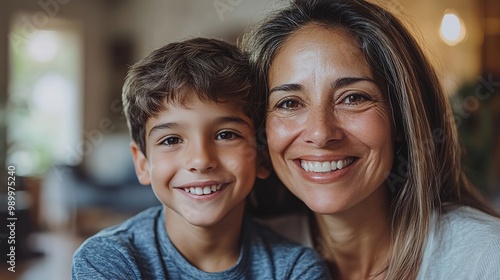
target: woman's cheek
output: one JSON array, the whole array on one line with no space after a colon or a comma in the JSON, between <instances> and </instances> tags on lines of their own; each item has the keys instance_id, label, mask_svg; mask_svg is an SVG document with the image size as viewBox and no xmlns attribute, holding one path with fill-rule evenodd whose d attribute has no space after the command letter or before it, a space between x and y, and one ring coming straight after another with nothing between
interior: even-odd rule
<instances>
[{"instance_id":1,"label":"woman's cheek","mask_svg":"<svg viewBox=\"0 0 500 280\"><path fill-rule=\"evenodd\" d=\"M269 148L271 153L280 151L286 147L291 139L293 139L293 136L297 127L294 122L288 119L274 117L270 116L272 117L268 117L266 124L268 142Z\"/></svg>"}]
</instances>

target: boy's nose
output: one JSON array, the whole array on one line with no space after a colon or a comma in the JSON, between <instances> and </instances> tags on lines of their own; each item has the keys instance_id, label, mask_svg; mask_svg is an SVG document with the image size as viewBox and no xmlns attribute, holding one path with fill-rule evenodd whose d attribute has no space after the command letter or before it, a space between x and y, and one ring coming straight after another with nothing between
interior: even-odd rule
<instances>
[{"instance_id":1,"label":"boy's nose","mask_svg":"<svg viewBox=\"0 0 500 280\"><path fill-rule=\"evenodd\" d=\"M211 145L204 143L198 142L188 146L186 151L187 155L187 164L186 168L190 171L195 172L206 172L213 169L217 168L217 162L214 149Z\"/></svg>"}]
</instances>

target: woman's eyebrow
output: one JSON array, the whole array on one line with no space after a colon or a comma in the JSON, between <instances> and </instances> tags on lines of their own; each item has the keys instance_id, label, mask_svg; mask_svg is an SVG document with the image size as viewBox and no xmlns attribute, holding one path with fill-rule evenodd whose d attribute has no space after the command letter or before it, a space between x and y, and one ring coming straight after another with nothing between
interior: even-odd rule
<instances>
[{"instance_id":1,"label":"woman's eyebrow","mask_svg":"<svg viewBox=\"0 0 500 280\"><path fill-rule=\"evenodd\" d=\"M283 84L272 88L269 92L269 94L270 94L277 91L300 91L304 89L304 88L302 85L298 84Z\"/></svg>"},{"instance_id":2,"label":"woman's eyebrow","mask_svg":"<svg viewBox=\"0 0 500 280\"><path fill-rule=\"evenodd\" d=\"M355 83L363 81L367 81L376 84L374 80L370 78L366 77L343 77L336 80L331 84L332 88L339 88L354 84Z\"/></svg>"},{"instance_id":3,"label":"woman's eyebrow","mask_svg":"<svg viewBox=\"0 0 500 280\"><path fill-rule=\"evenodd\" d=\"M376 84L374 80L368 77L343 77L336 80L331 84L332 88L339 88L354 84L355 83L363 81L367 81ZM270 94L277 91L286 91L284 92L293 91L300 91L304 89L303 85L293 83L291 84L285 84L279 85L270 89L269 94Z\"/></svg>"}]
</instances>

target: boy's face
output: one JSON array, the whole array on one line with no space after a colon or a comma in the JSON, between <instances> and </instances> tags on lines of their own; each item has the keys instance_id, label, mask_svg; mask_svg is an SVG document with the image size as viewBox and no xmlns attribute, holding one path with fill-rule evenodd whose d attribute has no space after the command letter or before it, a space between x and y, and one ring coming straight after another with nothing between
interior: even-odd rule
<instances>
[{"instance_id":1,"label":"boy's face","mask_svg":"<svg viewBox=\"0 0 500 280\"><path fill-rule=\"evenodd\" d=\"M166 218L178 221L184 220L193 225L210 226L222 220L232 210L243 209L245 198L251 190L256 177L263 178L269 176L269 171L258 163L254 125L251 119L244 114L238 107L230 103L212 103L200 101L195 94L190 93L184 106L173 104L165 104L166 109L146 122L146 157L133 142L131 148L139 181L143 184L151 184L156 195L165 207Z\"/></svg>"}]
</instances>

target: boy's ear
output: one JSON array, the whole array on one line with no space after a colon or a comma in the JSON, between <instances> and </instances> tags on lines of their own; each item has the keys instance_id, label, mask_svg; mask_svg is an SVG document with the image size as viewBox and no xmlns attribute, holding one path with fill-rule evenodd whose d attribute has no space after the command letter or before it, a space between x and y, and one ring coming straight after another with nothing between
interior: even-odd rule
<instances>
[{"instance_id":1,"label":"boy's ear","mask_svg":"<svg viewBox=\"0 0 500 280\"><path fill-rule=\"evenodd\" d=\"M143 185L147 185L151 184L151 180L148 161L146 157L134 141L130 142L130 147L133 159L135 169L139 182Z\"/></svg>"},{"instance_id":2,"label":"boy's ear","mask_svg":"<svg viewBox=\"0 0 500 280\"><path fill-rule=\"evenodd\" d=\"M263 148L262 150L258 150L257 153L257 159L256 163L257 165L257 170L256 174L257 178L261 179L265 179L270 176L270 175L272 171L272 166L267 148Z\"/></svg>"}]
</instances>

